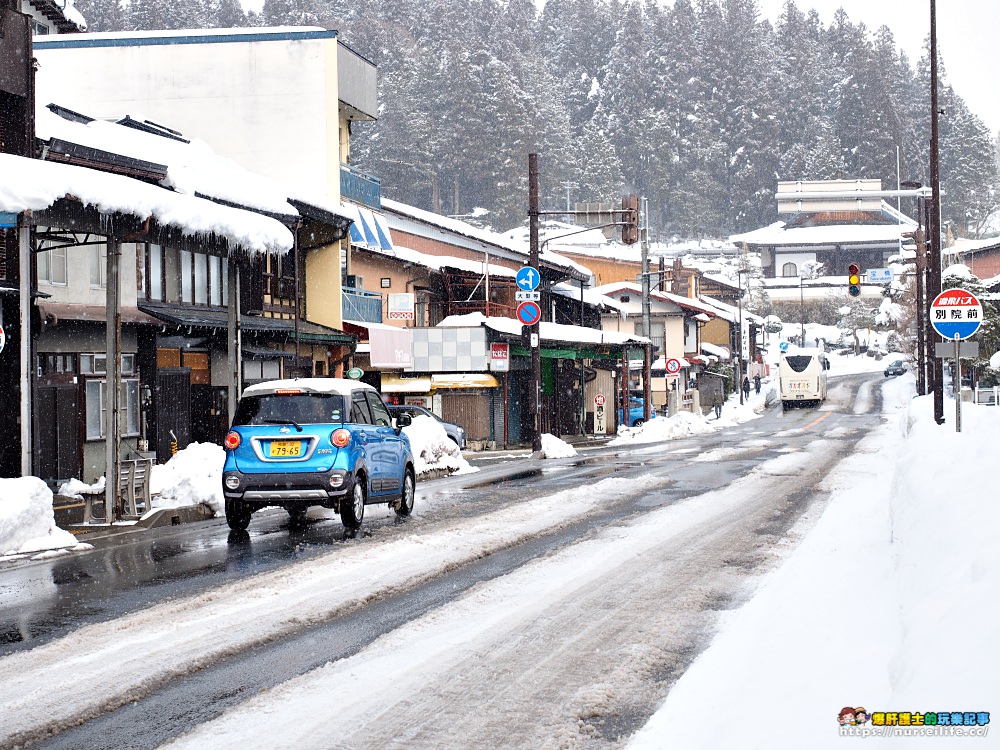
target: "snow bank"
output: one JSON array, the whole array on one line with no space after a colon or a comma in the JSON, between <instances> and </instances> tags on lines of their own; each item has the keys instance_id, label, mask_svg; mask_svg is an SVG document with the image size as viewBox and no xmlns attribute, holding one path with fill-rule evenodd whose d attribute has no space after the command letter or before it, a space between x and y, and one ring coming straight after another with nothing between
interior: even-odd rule
<instances>
[{"instance_id":1,"label":"snow bank","mask_svg":"<svg viewBox=\"0 0 1000 750\"><path fill-rule=\"evenodd\" d=\"M954 401L946 403L946 425L933 423L933 396L913 397L914 381L912 375L883 381L883 410L891 421L858 444L826 481L831 496L814 526L778 569L764 575L748 603L722 616L718 635L672 688L663 706L627 744L629 750L677 747L695 750L722 748L844 748L844 733L875 730L875 719L863 727L840 727L836 716L843 706L863 706L869 714L985 712L1000 703L1000 652L996 647L997 603L1000 599L1000 548L993 537L1000 520L1000 506L995 501L995 478L984 461L982 447L1000 443L1000 408L980 406L963 407L963 432L954 432ZM887 736L878 745L905 749L921 743L911 736ZM923 744L950 747L981 745L968 737L953 742L937 737ZM780 706L780 732L772 721L761 721Z\"/></svg>"},{"instance_id":2,"label":"snow bank","mask_svg":"<svg viewBox=\"0 0 1000 750\"><path fill-rule=\"evenodd\" d=\"M578 455L576 450L569 444L554 435L548 433L544 433L541 437L541 449L546 458L568 458Z\"/></svg>"},{"instance_id":3,"label":"snow bank","mask_svg":"<svg viewBox=\"0 0 1000 750\"><path fill-rule=\"evenodd\" d=\"M166 464L154 465L150 480L153 507L179 507L203 504L208 506L218 515L224 514L224 499L222 493L222 471L225 460L225 450L219 445L208 443L192 443L172 457Z\"/></svg>"},{"instance_id":4,"label":"snow bank","mask_svg":"<svg viewBox=\"0 0 1000 750\"><path fill-rule=\"evenodd\" d=\"M478 471L477 467L472 467L462 456L460 449L446 434L442 425L436 420L430 417L421 415L413 418L411 425L401 428L410 441L417 475L426 474L432 471L441 470L457 474Z\"/></svg>"},{"instance_id":5,"label":"snow bank","mask_svg":"<svg viewBox=\"0 0 1000 750\"><path fill-rule=\"evenodd\" d=\"M0 555L26 554L78 546L73 535L55 526L51 491L43 481L34 477L0 479Z\"/></svg>"},{"instance_id":6,"label":"snow bank","mask_svg":"<svg viewBox=\"0 0 1000 750\"><path fill-rule=\"evenodd\" d=\"M954 402L949 399L945 426L934 423L932 395L913 399L904 420L910 427L894 475L895 490L890 498L891 537L894 550L901 619L906 624L900 643L887 664L893 686L892 705L927 706L971 706L960 710L984 710L972 706L1000 706L1000 694L994 674L1000 669L1000 653L996 648L997 619L1000 612L1000 546L996 542L996 531L1000 526L1000 505L996 501L996 476L986 467L989 460L980 450L1000 443L1000 408L962 406L962 432L954 431ZM958 660L952 648L959 645L964 652L976 656Z\"/></svg>"}]
</instances>

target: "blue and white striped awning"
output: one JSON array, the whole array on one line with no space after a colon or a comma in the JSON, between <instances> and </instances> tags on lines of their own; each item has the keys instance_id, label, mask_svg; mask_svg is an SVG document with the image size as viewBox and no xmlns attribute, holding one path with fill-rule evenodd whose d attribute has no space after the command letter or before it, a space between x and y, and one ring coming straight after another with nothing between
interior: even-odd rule
<instances>
[{"instance_id":1,"label":"blue and white striped awning","mask_svg":"<svg viewBox=\"0 0 1000 750\"><path fill-rule=\"evenodd\" d=\"M343 203L343 207L351 216L353 220L350 229L351 243L356 246L383 252L393 252L393 246L390 231L384 217L368 209L349 203Z\"/></svg>"}]
</instances>

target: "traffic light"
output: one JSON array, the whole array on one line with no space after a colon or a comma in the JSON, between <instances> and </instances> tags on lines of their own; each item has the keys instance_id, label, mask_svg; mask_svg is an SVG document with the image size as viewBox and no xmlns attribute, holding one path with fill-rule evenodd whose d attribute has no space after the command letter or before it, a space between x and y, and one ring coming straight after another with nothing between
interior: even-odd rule
<instances>
[{"instance_id":1,"label":"traffic light","mask_svg":"<svg viewBox=\"0 0 1000 750\"><path fill-rule=\"evenodd\" d=\"M634 244L639 241L639 199L637 195L627 195L622 198L622 226L621 237L622 243L627 245Z\"/></svg>"},{"instance_id":2,"label":"traffic light","mask_svg":"<svg viewBox=\"0 0 1000 750\"><path fill-rule=\"evenodd\" d=\"M919 228L911 232L906 232L902 233L902 238L912 240L918 251L922 250L925 240L925 234L922 228Z\"/></svg>"},{"instance_id":3,"label":"traffic light","mask_svg":"<svg viewBox=\"0 0 1000 750\"><path fill-rule=\"evenodd\" d=\"M861 289L860 285L861 281L860 274L860 268L858 264L851 263L848 268L849 273L848 280L848 288L849 294L853 297L858 297L861 293Z\"/></svg>"}]
</instances>

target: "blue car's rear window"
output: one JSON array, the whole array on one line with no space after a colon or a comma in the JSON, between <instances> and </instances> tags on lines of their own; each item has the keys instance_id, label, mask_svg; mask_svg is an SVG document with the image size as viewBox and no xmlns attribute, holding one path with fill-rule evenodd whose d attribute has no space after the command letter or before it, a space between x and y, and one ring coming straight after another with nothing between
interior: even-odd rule
<instances>
[{"instance_id":1,"label":"blue car's rear window","mask_svg":"<svg viewBox=\"0 0 1000 750\"><path fill-rule=\"evenodd\" d=\"M344 398L339 394L322 394L300 393L291 395L282 394L251 396L244 397L239 403L233 422L233 426L270 424L277 422L293 422L297 424L328 423L340 423L345 421Z\"/></svg>"}]
</instances>

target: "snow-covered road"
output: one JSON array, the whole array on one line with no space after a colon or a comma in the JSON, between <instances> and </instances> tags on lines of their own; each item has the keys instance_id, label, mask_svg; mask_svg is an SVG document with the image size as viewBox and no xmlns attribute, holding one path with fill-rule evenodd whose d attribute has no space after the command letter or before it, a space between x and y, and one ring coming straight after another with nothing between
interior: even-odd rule
<instances>
[{"instance_id":1,"label":"snow-covered road","mask_svg":"<svg viewBox=\"0 0 1000 750\"><path fill-rule=\"evenodd\" d=\"M361 652L280 685L176 740L178 747L486 747L608 746L639 727L710 635L718 610L732 607L746 594L748 577L766 568L785 532L817 495L814 487L848 445L846 439L823 439L805 438L802 452L786 452L776 441L758 437L739 448L691 456L692 463L746 462L772 448L780 452L728 486L666 505L662 499L672 480L652 473L636 478L606 478L587 487L522 501L514 514L509 508L473 518L456 519L374 544L341 547L331 553L79 630L30 651L13 654L0 661L0 697L7 718L0 727L0 747L36 740L147 696L165 684L259 644L269 642L423 583L476 559L602 512L610 502L627 499L651 510L605 528L505 576L476 586L452 602L376 640Z\"/></svg>"},{"instance_id":2,"label":"snow-covered road","mask_svg":"<svg viewBox=\"0 0 1000 750\"><path fill-rule=\"evenodd\" d=\"M730 487L653 511L629 523L604 529L592 538L534 562L512 574L478 586L457 601L383 637L357 655L332 664L272 689L170 744L170 748L355 748L586 747L591 738L601 747L636 728L605 724L603 716L648 716L707 637L717 609L733 606L733 594L749 572L769 556L768 548L776 539L761 531L785 512L837 452L835 441L816 441L809 450L766 463ZM803 483L789 484L787 475L803 476ZM622 485L621 480L606 480L608 488Z\"/></svg>"}]
</instances>

